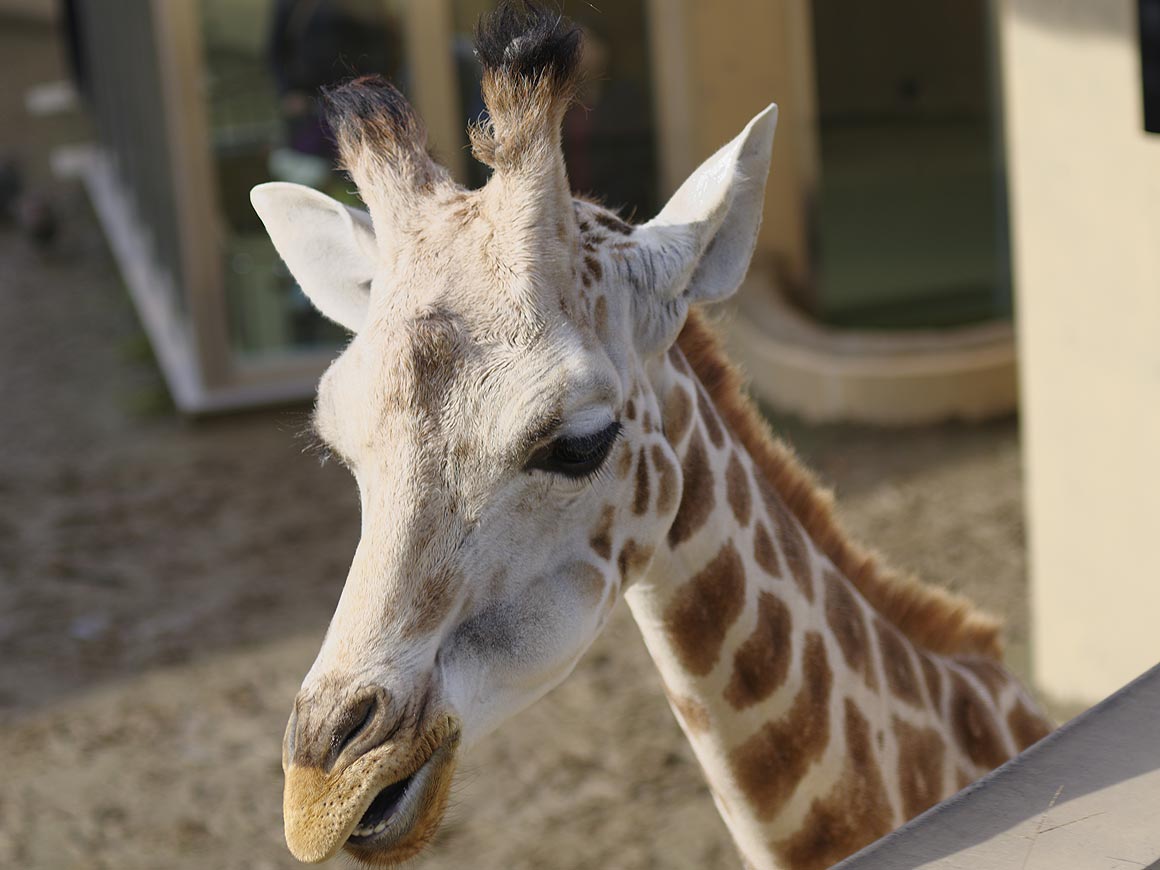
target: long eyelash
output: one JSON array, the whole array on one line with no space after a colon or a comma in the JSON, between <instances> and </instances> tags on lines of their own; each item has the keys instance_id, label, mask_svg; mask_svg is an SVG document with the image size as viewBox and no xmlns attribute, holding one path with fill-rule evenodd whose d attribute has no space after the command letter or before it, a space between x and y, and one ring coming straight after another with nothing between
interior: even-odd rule
<instances>
[{"instance_id":1,"label":"long eyelash","mask_svg":"<svg viewBox=\"0 0 1160 870\"><path fill-rule=\"evenodd\" d=\"M616 422L616 430L609 446L605 461L600 464L596 469L581 478L586 485L592 486L604 481L609 472L609 460L624 431L623 425L618 419Z\"/></svg>"}]
</instances>

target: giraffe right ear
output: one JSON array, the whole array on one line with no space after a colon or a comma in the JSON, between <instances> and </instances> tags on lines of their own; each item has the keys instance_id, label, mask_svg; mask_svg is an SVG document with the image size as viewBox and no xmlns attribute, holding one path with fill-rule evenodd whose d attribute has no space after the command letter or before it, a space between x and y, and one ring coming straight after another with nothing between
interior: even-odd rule
<instances>
[{"instance_id":1,"label":"giraffe right ear","mask_svg":"<svg viewBox=\"0 0 1160 870\"><path fill-rule=\"evenodd\" d=\"M324 316L353 332L358 332L366 320L372 280L378 264L376 242L370 216L364 211L349 207L312 188L285 182L272 182L254 186L250 195L252 205L265 226L275 248L310 301Z\"/></svg>"},{"instance_id":2,"label":"giraffe right ear","mask_svg":"<svg viewBox=\"0 0 1160 870\"><path fill-rule=\"evenodd\" d=\"M630 279L644 292L637 295L636 327L639 346L646 352L663 351L675 339L683 324L689 303L720 301L736 291L748 270L757 241L777 119L777 106L772 103L748 123L739 135L702 163L685 181L655 218L637 229L639 260L629 270Z\"/></svg>"}]
</instances>

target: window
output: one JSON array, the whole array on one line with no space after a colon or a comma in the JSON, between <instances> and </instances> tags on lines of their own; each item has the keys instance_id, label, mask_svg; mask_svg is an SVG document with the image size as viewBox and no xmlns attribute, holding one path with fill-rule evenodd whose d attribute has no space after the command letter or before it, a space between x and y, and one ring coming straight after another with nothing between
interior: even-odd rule
<instances>
[{"instance_id":1,"label":"window","mask_svg":"<svg viewBox=\"0 0 1160 870\"><path fill-rule=\"evenodd\" d=\"M223 272L231 341L240 354L251 356L340 344L344 331L322 318L310 305L275 252L249 202L249 188L264 181L281 180L306 184L357 206L349 181L335 169L334 144L322 118L318 97L319 89L361 74L382 73L406 92L408 83L402 21L405 0L201 0L211 144L221 211Z\"/></svg>"}]
</instances>

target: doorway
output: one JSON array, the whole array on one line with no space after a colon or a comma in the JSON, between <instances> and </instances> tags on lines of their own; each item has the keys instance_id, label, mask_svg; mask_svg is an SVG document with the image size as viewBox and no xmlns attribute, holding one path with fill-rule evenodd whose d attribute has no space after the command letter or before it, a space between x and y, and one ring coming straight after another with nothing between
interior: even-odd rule
<instances>
[{"instance_id":1,"label":"doorway","mask_svg":"<svg viewBox=\"0 0 1160 870\"><path fill-rule=\"evenodd\" d=\"M838 0L815 0L813 6L821 170L814 224L816 235L814 312L822 321L838 326L864 328L925 328L951 326L1010 316L1011 305L1006 204L996 51L990 2L982 0L932 4L923 0L887 0L872 4L854 4Z\"/></svg>"}]
</instances>

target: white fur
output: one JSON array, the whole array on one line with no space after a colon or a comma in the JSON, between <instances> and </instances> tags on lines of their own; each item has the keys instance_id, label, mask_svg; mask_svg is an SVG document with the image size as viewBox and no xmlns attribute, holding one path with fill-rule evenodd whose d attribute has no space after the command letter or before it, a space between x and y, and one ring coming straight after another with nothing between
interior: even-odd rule
<instances>
[{"instance_id":1,"label":"white fur","mask_svg":"<svg viewBox=\"0 0 1160 870\"><path fill-rule=\"evenodd\" d=\"M285 182L270 182L253 187L250 201L264 224L275 247L310 300L323 315L356 333L365 321L369 300L371 283L378 268L375 239L369 215L364 211L348 207L312 188Z\"/></svg>"},{"instance_id":2,"label":"white fur","mask_svg":"<svg viewBox=\"0 0 1160 870\"><path fill-rule=\"evenodd\" d=\"M661 334L643 334L644 344L666 346L675 338L689 303L718 301L736 292L748 269L757 241L778 113L777 106L773 103L753 118L739 135L706 160L685 181L655 218L640 228L636 235L643 253L657 274L656 294L661 305L667 305L669 316L647 325Z\"/></svg>"}]
</instances>

